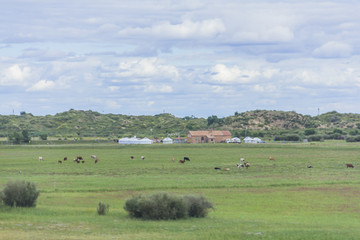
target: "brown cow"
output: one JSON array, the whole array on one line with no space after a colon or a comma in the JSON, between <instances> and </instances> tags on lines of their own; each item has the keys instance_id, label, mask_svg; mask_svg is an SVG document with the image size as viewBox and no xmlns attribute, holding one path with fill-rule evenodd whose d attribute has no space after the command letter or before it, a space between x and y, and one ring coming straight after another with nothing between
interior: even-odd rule
<instances>
[{"instance_id":1,"label":"brown cow","mask_svg":"<svg viewBox=\"0 0 360 240\"><path fill-rule=\"evenodd\" d=\"M185 163L185 160L179 160L179 163Z\"/></svg>"},{"instance_id":2,"label":"brown cow","mask_svg":"<svg viewBox=\"0 0 360 240\"><path fill-rule=\"evenodd\" d=\"M269 160L275 161L275 158L271 156L270 155Z\"/></svg>"},{"instance_id":3,"label":"brown cow","mask_svg":"<svg viewBox=\"0 0 360 240\"><path fill-rule=\"evenodd\" d=\"M347 168L354 168L354 165L352 164L346 164Z\"/></svg>"}]
</instances>

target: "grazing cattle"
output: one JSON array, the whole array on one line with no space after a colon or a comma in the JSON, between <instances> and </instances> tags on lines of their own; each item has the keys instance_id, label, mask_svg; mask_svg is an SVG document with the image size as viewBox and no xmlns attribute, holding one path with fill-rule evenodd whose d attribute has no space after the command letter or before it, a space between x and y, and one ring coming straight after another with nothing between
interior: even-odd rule
<instances>
[{"instance_id":1,"label":"grazing cattle","mask_svg":"<svg viewBox=\"0 0 360 240\"><path fill-rule=\"evenodd\" d=\"M243 168L245 166L242 164L237 164L235 165L239 168Z\"/></svg>"},{"instance_id":2,"label":"grazing cattle","mask_svg":"<svg viewBox=\"0 0 360 240\"><path fill-rule=\"evenodd\" d=\"M63 157L65 158L62 160L66 161L67 159L67 157Z\"/></svg>"},{"instance_id":3,"label":"grazing cattle","mask_svg":"<svg viewBox=\"0 0 360 240\"><path fill-rule=\"evenodd\" d=\"M269 159L270 160L275 161L275 158L270 156Z\"/></svg>"},{"instance_id":4,"label":"grazing cattle","mask_svg":"<svg viewBox=\"0 0 360 240\"><path fill-rule=\"evenodd\" d=\"M93 159L96 159L98 157L95 155L91 155L92 160Z\"/></svg>"},{"instance_id":5,"label":"grazing cattle","mask_svg":"<svg viewBox=\"0 0 360 240\"><path fill-rule=\"evenodd\" d=\"M244 158L240 158L240 161L243 162L246 160Z\"/></svg>"},{"instance_id":6,"label":"grazing cattle","mask_svg":"<svg viewBox=\"0 0 360 240\"><path fill-rule=\"evenodd\" d=\"M60 160L57 161L59 162L57 163L62 164L62 161Z\"/></svg>"},{"instance_id":7,"label":"grazing cattle","mask_svg":"<svg viewBox=\"0 0 360 240\"><path fill-rule=\"evenodd\" d=\"M95 159L94 163L96 164L98 162L98 158L96 159Z\"/></svg>"},{"instance_id":8,"label":"grazing cattle","mask_svg":"<svg viewBox=\"0 0 360 240\"><path fill-rule=\"evenodd\" d=\"M314 168L310 165L308 165L307 168Z\"/></svg>"},{"instance_id":9,"label":"grazing cattle","mask_svg":"<svg viewBox=\"0 0 360 240\"><path fill-rule=\"evenodd\" d=\"M189 161L191 160L187 157L184 157L184 160Z\"/></svg>"},{"instance_id":10,"label":"grazing cattle","mask_svg":"<svg viewBox=\"0 0 360 240\"><path fill-rule=\"evenodd\" d=\"M83 160L80 162L85 163L85 161Z\"/></svg>"},{"instance_id":11,"label":"grazing cattle","mask_svg":"<svg viewBox=\"0 0 360 240\"><path fill-rule=\"evenodd\" d=\"M354 165L352 164L346 164L347 168L354 168Z\"/></svg>"},{"instance_id":12,"label":"grazing cattle","mask_svg":"<svg viewBox=\"0 0 360 240\"><path fill-rule=\"evenodd\" d=\"M227 171L230 171L230 168L226 168L223 170Z\"/></svg>"},{"instance_id":13,"label":"grazing cattle","mask_svg":"<svg viewBox=\"0 0 360 240\"><path fill-rule=\"evenodd\" d=\"M146 158L143 156L141 156L141 159L144 160Z\"/></svg>"},{"instance_id":14,"label":"grazing cattle","mask_svg":"<svg viewBox=\"0 0 360 240\"><path fill-rule=\"evenodd\" d=\"M179 163L185 163L185 160L179 160Z\"/></svg>"},{"instance_id":15,"label":"grazing cattle","mask_svg":"<svg viewBox=\"0 0 360 240\"><path fill-rule=\"evenodd\" d=\"M171 161L174 162L174 158L172 158Z\"/></svg>"},{"instance_id":16,"label":"grazing cattle","mask_svg":"<svg viewBox=\"0 0 360 240\"><path fill-rule=\"evenodd\" d=\"M250 163L246 162L245 165L246 168L250 167Z\"/></svg>"},{"instance_id":17,"label":"grazing cattle","mask_svg":"<svg viewBox=\"0 0 360 240\"><path fill-rule=\"evenodd\" d=\"M134 156L130 156L131 159L134 159Z\"/></svg>"},{"instance_id":18,"label":"grazing cattle","mask_svg":"<svg viewBox=\"0 0 360 240\"><path fill-rule=\"evenodd\" d=\"M221 168L217 167L213 168L216 170L221 170Z\"/></svg>"},{"instance_id":19,"label":"grazing cattle","mask_svg":"<svg viewBox=\"0 0 360 240\"><path fill-rule=\"evenodd\" d=\"M41 156L39 156L38 160L41 161L43 161L43 157Z\"/></svg>"},{"instance_id":20,"label":"grazing cattle","mask_svg":"<svg viewBox=\"0 0 360 240\"><path fill-rule=\"evenodd\" d=\"M81 161L82 159L83 161L83 157L81 156L77 156L77 160Z\"/></svg>"}]
</instances>

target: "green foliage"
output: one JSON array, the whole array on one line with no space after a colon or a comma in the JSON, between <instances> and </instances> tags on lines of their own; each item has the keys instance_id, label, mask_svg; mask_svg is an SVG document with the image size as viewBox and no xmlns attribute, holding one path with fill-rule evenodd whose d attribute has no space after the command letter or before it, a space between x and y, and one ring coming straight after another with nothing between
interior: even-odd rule
<instances>
[{"instance_id":1,"label":"green foliage","mask_svg":"<svg viewBox=\"0 0 360 240\"><path fill-rule=\"evenodd\" d=\"M43 140L47 140L48 136L48 134L44 133L43 133L39 135L40 139ZM61 141L61 138L60 139Z\"/></svg>"},{"instance_id":2,"label":"green foliage","mask_svg":"<svg viewBox=\"0 0 360 240\"><path fill-rule=\"evenodd\" d=\"M98 215L106 215L109 211L109 209L110 205L108 204L104 204L106 203L99 202L97 210Z\"/></svg>"},{"instance_id":3,"label":"green foliage","mask_svg":"<svg viewBox=\"0 0 360 240\"><path fill-rule=\"evenodd\" d=\"M350 136L352 137L347 137L346 140L346 142L360 142L360 136Z\"/></svg>"},{"instance_id":4,"label":"green foliage","mask_svg":"<svg viewBox=\"0 0 360 240\"><path fill-rule=\"evenodd\" d=\"M308 137L308 140L311 141L323 141L324 140L324 136L320 135L312 135Z\"/></svg>"},{"instance_id":5,"label":"green foliage","mask_svg":"<svg viewBox=\"0 0 360 240\"><path fill-rule=\"evenodd\" d=\"M275 141L300 141L301 139L302 138L298 135L294 134L287 134L289 135L285 135L275 136Z\"/></svg>"},{"instance_id":6,"label":"green foliage","mask_svg":"<svg viewBox=\"0 0 360 240\"><path fill-rule=\"evenodd\" d=\"M213 206L211 202L210 202L203 196L186 195L185 197L184 195L184 199L187 204L188 214L189 217L195 217L199 218L202 217L206 217L208 213L208 209L213 209Z\"/></svg>"},{"instance_id":7,"label":"green foliage","mask_svg":"<svg viewBox=\"0 0 360 240\"><path fill-rule=\"evenodd\" d=\"M156 193L156 194L145 196L139 195L127 200L125 204L124 209L128 212L130 216L137 218L157 220L173 220L190 217L204 217L208 214L208 209L213 207L211 203L202 196L199 197L195 196L180 196L170 195L166 193Z\"/></svg>"},{"instance_id":8,"label":"green foliage","mask_svg":"<svg viewBox=\"0 0 360 240\"><path fill-rule=\"evenodd\" d=\"M8 182L3 190L1 198L3 200L4 204L12 207L16 206L17 207L35 207L36 205L36 201L40 193L36 188L35 184L33 183L22 181L18 180L20 181L14 181L16 182L10 181Z\"/></svg>"},{"instance_id":9,"label":"green foliage","mask_svg":"<svg viewBox=\"0 0 360 240\"><path fill-rule=\"evenodd\" d=\"M313 128L309 129L305 129L304 133L306 136L313 135L316 133L315 129L311 129Z\"/></svg>"}]
</instances>

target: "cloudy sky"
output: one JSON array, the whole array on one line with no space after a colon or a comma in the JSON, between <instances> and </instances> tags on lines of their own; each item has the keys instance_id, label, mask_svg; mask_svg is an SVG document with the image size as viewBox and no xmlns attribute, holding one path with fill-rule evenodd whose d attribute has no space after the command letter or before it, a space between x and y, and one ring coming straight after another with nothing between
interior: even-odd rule
<instances>
[{"instance_id":1,"label":"cloudy sky","mask_svg":"<svg viewBox=\"0 0 360 240\"><path fill-rule=\"evenodd\" d=\"M352 0L303 1L281 0L184 0L180 1L162 0L62 0L0 0L0 115L18 114L22 111L36 115L54 114L72 109L97 111L103 113L142 115L153 115L165 112L180 117L188 116L205 117L215 115L222 117L256 109L292 111L313 116L330 111L360 113L360 13L360 1Z\"/></svg>"}]
</instances>

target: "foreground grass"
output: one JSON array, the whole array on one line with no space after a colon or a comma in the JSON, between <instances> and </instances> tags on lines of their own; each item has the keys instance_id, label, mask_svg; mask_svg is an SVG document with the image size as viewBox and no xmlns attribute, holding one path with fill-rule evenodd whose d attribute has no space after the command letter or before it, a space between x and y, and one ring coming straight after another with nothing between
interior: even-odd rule
<instances>
[{"instance_id":1,"label":"foreground grass","mask_svg":"<svg viewBox=\"0 0 360 240\"><path fill-rule=\"evenodd\" d=\"M359 217L360 207L359 162L358 158L360 149L358 144L332 143L327 142L320 144L295 144L233 145L229 144L209 145L180 145L124 146L108 144L100 144L37 146L0 146L0 186L4 186L8 180L23 179L36 183L41 192L36 208L16 208L0 207L0 239L210 239L360 239ZM143 221L129 218L123 208L126 199L137 194L153 193L163 191L178 194L202 194L214 203L215 211L211 211L208 217L201 219L189 219L177 221ZM95 210L99 201L110 204L110 213L105 216L98 216ZM242 156L252 164L249 169L238 169L234 166ZM86 162L82 164L75 164L71 159L78 155L82 155ZM170 161L174 157L177 161L185 156L190 157L191 161L184 164ZM94 153L101 160L96 165L89 157ZM355 164L355 169L346 169L345 162ZM230 171L215 171L213 167L230 168ZM56 163L65 156L70 159L62 164ZM268 156L275 156L276 162L269 161ZM38 156L43 156L45 160L41 162L37 161ZM143 154L147 158L143 161L139 159ZM130 160L132 154L136 159ZM310 170L307 165L314 166Z\"/></svg>"}]
</instances>

